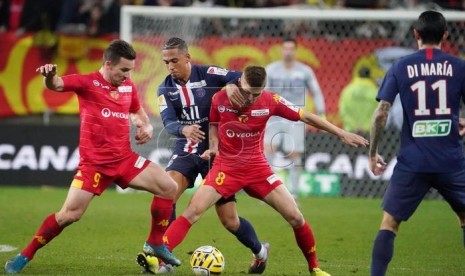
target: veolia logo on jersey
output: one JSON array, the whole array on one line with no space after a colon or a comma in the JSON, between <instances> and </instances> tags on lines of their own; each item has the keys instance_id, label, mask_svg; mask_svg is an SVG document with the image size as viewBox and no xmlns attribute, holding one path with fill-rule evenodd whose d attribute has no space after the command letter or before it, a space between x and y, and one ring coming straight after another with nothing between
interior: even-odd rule
<instances>
[{"instance_id":1,"label":"veolia logo on jersey","mask_svg":"<svg viewBox=\"0 0 465 276\"><path fill-rule=\"evenodd\" d=\"M113 117L124 119L129 119L129 115L125 113L119 112L114 112L112 111L108 108L103 108L101 112L102 116L106 118Z\"/></svg>"},{"instance_id":2,"label":"veolia logo on jersey","mask_svg":"<svg viewBox=\"0 0 465 276\"><path fill-rule=\"evenodd\" d=\"M228 129L226 131L226 135L230 138L245 138L254 137L260 135L260 131L252 132L242 132L240 133L232 131L234 130Z\"/></svg>"},{"instance_id":3,"label":"veolia logo on jersey","mask_svg":"<svg viewBox=\"0 0 465 276\"><path fill-rule=\"evenodd\" d=\"M412 136L415 137L429 137L442 136L446 136L450 133L451 127L451 120L419 120L421 121L416 121L413 126Z\"/></svg>"}]
</instances>

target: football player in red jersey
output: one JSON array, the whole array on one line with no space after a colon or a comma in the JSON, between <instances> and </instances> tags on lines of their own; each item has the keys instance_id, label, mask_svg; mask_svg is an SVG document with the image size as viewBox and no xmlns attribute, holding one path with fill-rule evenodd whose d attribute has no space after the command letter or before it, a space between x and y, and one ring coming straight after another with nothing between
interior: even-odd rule
<instances>
[{"instance_id":1,"label":"football player in red jersey","mask_svg":"<svg viewBox=\"0 0 465 276\"><path fill-rule=\"evenodd\" d=\"M160 166L138 155L131 150L130 141L130 119L137 128L135 138L138 144L144 144L152 138L153 128L146 113L140 104L136 88L129 75L135 66L136 53L131 45L122 40L114 40L103 53L103 64L99 70L85 75L74 74L61 77L57 75L57 66L52 64L41 65L36 71L44 76L44 84L48 89L59 92L73 91L78 95L81 124L79 148L80 162L63 206L58 212L51 214L45 219L32 240L20 253L5 264L6 273L18 273L34 256L38 249L46 245L66 227L80 219L96 194L100 195L113 182L123 188L129 187L150 192L155 195L151 205L152 227L147 241L156 249L163 250L162 237L172 210L173 199L177 189L177 185ZM157 252L173 262L179 261L168 251Z\"/></svg>"},{"instance_id":2,"label":"football player in red jersey","mask_svg":"<svg viewBox=\"0 0 465 276\"><path fill-rule=\"evenodd\" d=\"M183 214L169 226L163 238L164 243L168 250L172 250L182 242L190 228L202 215L209 208L220 199L229 197L242 189L251 196L264 201L280 213L292 227L299 247L307 260L311 275L320 276L330 275L320 269L316 257L315 243L312 231L291 195L279 179L275 176L265 158L263 151L263 137L266 123L271 115L280 116L293 121L299 120L305 123L321 129L339 137L343 143L353 147L368 146L368 141L360 136L343 130L316 115L305 112L279 95L263 90L266 82L266 73L264 67L254 66L248 66L244 71L239 82L241 90L246 99L246 105L242 108L237 108L231 104L225 91L218 92L213 99L210 116L210 149L203 154L204 158L216 156L211 169Z\"/></svg>"}]
</instances>

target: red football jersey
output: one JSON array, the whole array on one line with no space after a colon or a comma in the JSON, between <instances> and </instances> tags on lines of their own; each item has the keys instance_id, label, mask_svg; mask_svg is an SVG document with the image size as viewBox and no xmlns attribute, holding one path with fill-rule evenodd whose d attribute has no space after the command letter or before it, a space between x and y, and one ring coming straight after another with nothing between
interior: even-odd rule
<instances>
[{"instance_id":1,"label":"red football jersey","mask_svg":"<svg viewBox=\"0 0 465 276\"><path fill-rule=\"evenodd\" d=\"M140 109L140 104L136 88L132 81L127 78L120 86L115 87L104 79L100 72L96 71L87 75L81 75L75 74L62 77L64 84L64 91L73 91L78 95L81 124L80 129L80 135L79 150L82 163L87 163L99 165L115 162L125 158L131 151L129 132L130 133L129 113L135 113Z\"/></svg>"},{"instance_id":2,"label":"red football jersey","mask_svg":"<svg viewBox=\"0 0 465 276\"><path fill-rule=\"evenodd\" d=\"M218 122L219 150L219 156L215 158L215 162L222 162L226 165L233 164L243 164L264 165L268 166L263 150L263 139L265 127L270 116L279 116L296 122L300 119L302 112L300 108L278 95L267 91L263 91L253 104L245 110L239 110L233 107L230 102L225 90L219 92L214 96L210 113L210 123Z\"/></svg>"}]
</instances>

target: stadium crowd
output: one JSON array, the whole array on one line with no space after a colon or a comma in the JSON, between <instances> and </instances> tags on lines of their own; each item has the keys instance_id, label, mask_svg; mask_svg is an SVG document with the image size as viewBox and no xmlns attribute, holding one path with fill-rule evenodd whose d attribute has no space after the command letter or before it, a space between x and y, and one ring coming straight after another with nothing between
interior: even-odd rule
<instances>
[{"instance_id":1,"label":"stadium crowd","mask_svg":"<svg viewBox=\"0 0 465 276\"><path fill-rule=\"evenodd\" d=\"M366 1L358 0L239 0L44 0L40 1L32 0L0 0L0 32L12 32L18 35L28 32L32 32L46 29L52 31L83 33L92 36L115 33L119 32L120 10L123 5L173 6L184 7L192 6L209 7L215 6L222 7L257 8L292 6L300 6L312 8L361 8L378 9L401 8L412 8L418 6L429 6L444 9L465 10L465 1L455 0L370 0Z\"/></svg>"}]
</instances>

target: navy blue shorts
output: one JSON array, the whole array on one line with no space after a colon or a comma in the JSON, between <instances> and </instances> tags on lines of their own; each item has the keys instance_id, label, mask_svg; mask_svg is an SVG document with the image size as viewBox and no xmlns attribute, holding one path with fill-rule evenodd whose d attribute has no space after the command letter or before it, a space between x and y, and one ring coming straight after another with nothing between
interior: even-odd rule
<instances>
[{"instance_id":1,"label":"navy blue shorts","mask_svg":"<svg viewBox=\"0 0 465 276\"><path fill-rule=\"evenodd\" d=\"M390 214L396 219L402 221L407 221L413 214L430 188L435 188L444 198L455 212L461 212L465 211L465 169L451 173L417 173L400 170L396 166L383 199L383 209Z\"/></svg>"},{"instance_id":2,"label":"navy blue shorts","mask_svg":"<svg viewBox=\"0 0 465 276\"><path fill-rule=\"evenodd\" d=\"M184 175L187 179L189 184L187 188L193 188L198 174L201 174L201 178L205 178L213 162L214 161L210 162L201 158L195 154L189 154L183 155L173 154L165 170L168 171L176 171ZM234 195L228 198L222 198L216 203L221 205L232 201L237 201Z\"/></svg>"}]
</instances>

